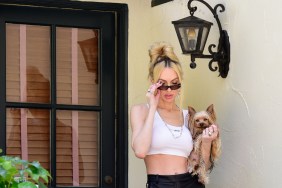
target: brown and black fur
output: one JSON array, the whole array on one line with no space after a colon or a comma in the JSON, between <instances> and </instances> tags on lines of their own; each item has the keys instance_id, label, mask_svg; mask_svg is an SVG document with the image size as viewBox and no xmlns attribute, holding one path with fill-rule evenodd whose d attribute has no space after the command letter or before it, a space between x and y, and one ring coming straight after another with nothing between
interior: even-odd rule
<instances>
[{"instance_id":1,"label":"brown and black fur","mask_svg":"<svg viewBox=\"0 0 282 188\"><path fill-rule=\"evenodd\" d=\"M207 128L213 124L216 124L216 115L213 104L212 103L205 111L201 111L197 112L194 108L189 106L188 108L189 118L189 122L188 127L191 133L193 140L193 149L188 159L188 171L194 175L198 175L199 177L199 182L204 183L202 184L207 184L209 180L207 173L209 169L210 171L214 165L214 163L219 157L221 153L221 141L219 135L219 133L216 139L212 141L211 150L210 160L211 162L211 168L206 170L205 166L205 162L204 161L201 153L202 137L203 130Z\"/></svg>"}]
</instances>

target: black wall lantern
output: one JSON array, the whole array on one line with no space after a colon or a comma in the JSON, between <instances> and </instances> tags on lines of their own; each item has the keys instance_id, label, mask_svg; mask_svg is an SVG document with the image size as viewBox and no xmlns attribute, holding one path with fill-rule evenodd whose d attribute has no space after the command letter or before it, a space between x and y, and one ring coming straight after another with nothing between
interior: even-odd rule
<instances>
[{"instance_id":1,"label":"black wall lantern","mask_svg":"<svg viewBox=\"0 0 282 188\"><path fill-rule=\"evenodd\" d=\"M223 12L226 8L221 4L217 4L213 9L209 4L202 0L189 0L187 5L191 16L172 22L174 25L181 47L183 54L191 54L191 62L190 66L192 69L196 68L195 58L207 58L211 59L209 63L209 69L212 71L219 71L219 77L226 78L228 74L229 69L230 57L230 45L228 36L227 31L223 30L217 14L217 9L220 8L219 12ZM217 22L220 34L219 41L216 53L212 50L217 46L214 44L210 44L208 48L210 55L204 55L203 52L210 29L213 24L210 22L201 19L194 16L194 14L198 7L192 7L191 4L194 1L198 1L202 3L207 6L212 13ZM214 67L212 66L213 62L219 63Z\"/></svg>"}]
</instances>

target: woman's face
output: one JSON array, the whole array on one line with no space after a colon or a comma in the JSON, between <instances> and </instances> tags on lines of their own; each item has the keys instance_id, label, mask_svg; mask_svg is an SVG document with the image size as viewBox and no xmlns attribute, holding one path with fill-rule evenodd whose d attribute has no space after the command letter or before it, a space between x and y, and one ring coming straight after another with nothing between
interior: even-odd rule
<instances>
[{"instance_id":1,"label":"woman's face","mask_svg":"<svg viewBox=\"0 0 282 188\"><path fill-rule=\"evenodd\" d=\"M165 86L171 86L176 85L180 83L180 81L176 72L171 68L165 68L160 75L159 81ZM172 102L174 101L176 96L178 95L180 88L173 90L175 88L168 88L165 90L160 90L160 95L161 99L168 102Z\"/></svg>"}]
</instances>

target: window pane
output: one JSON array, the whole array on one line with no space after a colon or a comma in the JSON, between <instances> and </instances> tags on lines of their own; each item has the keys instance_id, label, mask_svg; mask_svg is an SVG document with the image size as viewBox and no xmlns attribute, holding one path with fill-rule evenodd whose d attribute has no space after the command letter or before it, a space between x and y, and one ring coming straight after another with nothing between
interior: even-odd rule
<instances>
[{"instance_id":1,"label":"window pane","mask_svg":"<svg viewBox=\"0 0 282 188\"><path fill-rule=\"evenodd\" d=\"M6 49L6 73L7 71L6 80L6 85L7 101L14 102L25 102L48 103L50 102L50 29L48 26L41 26L18 24L6 24L6 32L7 36Z\"/></svg>"},{"instance_id":2,"label":"window pane","mask_svg":"<svg viewBox=\"0 0 282 188\"><path fill-rule=\"evenodd\" d=\"M99 112L65 111L57 111L56 141L57 145L56 153L57 155L57 175L56 179L57 185L72 186L93 186L95 187L99 185L99 125Z\"/></svg>"},{"instance_id":3,"label":"window pane","mask_svg":"<svg viewBox=\"0 0 282 188\"><path fill-rule=\"evenodd\" d=\"M7 122L6 132L7 152L6 154L12 156L17 156L23 159L31 161L39 161L43 167L49 170L50 158L50 117L49 110L31 109L7 108L6 112L7 114L6 120Z\"/></svg>"},{"instance_id":4,"label":"window pane","mask_svg":"<svg viewBox=\"0 0 282 188\"><path fill-rule=\"evenodd\" d=\"M56 57L57 59L56 63L57 67L57 102L60 104L68 104L91 105L99 105L99 75L98 70L99 65L98 56L98 43L99 35L98 30L90 29L86 29L68 28L58 27L56 31L57 43L56 47L57 53Z\"/></svg>"}]
</instances>

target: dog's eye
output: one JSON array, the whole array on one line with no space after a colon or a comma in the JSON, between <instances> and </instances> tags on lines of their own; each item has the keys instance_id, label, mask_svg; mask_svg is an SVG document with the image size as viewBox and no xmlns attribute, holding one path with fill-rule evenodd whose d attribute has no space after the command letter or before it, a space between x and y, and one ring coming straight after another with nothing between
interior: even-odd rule
<instances>
[{"instance_id":1,"label":"dog's eye","mask_svg":"<svg viewBox=\"0 0 282 188\"><path fill-rule=\"evenodd\" d=\"M199 122L198 118L196 121L197 122Z\"/></svg>"},{"instance_id":2,"label":"dog's eye","mask_svg":"<svg viewBox=\"0 0 282 188\"><path fill-rule=\"evenodd\" d=\"M204 118L204 121L208 121L208 119L206 118Z\"/></svg>"}]
</instances>

